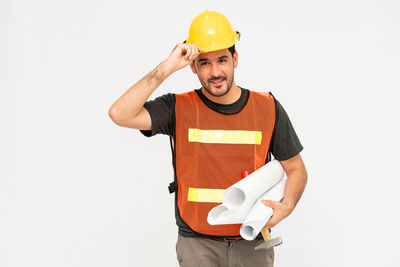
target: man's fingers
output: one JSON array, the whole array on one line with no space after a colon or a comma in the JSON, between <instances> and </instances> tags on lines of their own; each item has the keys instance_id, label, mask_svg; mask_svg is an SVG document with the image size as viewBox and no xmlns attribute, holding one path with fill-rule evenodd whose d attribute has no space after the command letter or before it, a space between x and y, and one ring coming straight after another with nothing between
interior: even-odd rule
<instances>
[{"instance_id":1,"label":"man's fingers","mask_svg":"<svg viewBox=\"0 0 400 267\"><path fill-rule=\"evenodd\" d=\"M178 68L176 69L180 69L186 66L192 62L198 55L201 51L204 51L204 49L198 47L197 45L193 44L182 43L178 43L175 47L168 59L170 59L172 64Z\"/></svg>"},{"instance_id":2,"label":"man's fingers","mask_svg":"<svg viewBox=\"0 0 400 267\"><path fill-rule=\"evenodd\" d=\"M205 50L193 44L193 53L190 59L191 61L195 59L199 54L201 52Z\"/></svg>"},{"instance_id":3,"label":"man's fingers","mask_svg":"<svg viewBox=\"0 0 400 267\"><path fill-rule=\"evenodd\" d=\"M192 53L192 49L191 45L189 45L185 44L185 51L183 55L183 59L186 61L189 61Z\"/></svg>"},{"instance_id":4,"label":"man's fingers","mask_svg":"<svg viewBox=\"0 0 400 267\"><path fill-rule=\"evenodd\" d=\"M265 226L268 228L271 228L275 226L276 224L275 220L273 220L275 219L271 217L271 219L267 222Z\"/></svg>"},{"instance_id":5,"label":"man's fingers","mask_svg":"<svg viewBox=\"0 0 400 267\"><path fill-rule=\"evenodd\" d=\"M276 207L277 203L273 202L275 201L267 200L262 200L263 204L272 208Z\"/></svg>"},{"instance_id":6,"label":"man's fingers","mask_svg":"<svg viewBox=\"0 0 400 267\"><path fill-rule=\"evenodd\" d=\"M188 59L190 52L190 46L186 44L184 44L183 47L183 57L186 61Z\"/></svg>"},{"instance_id":7,"label":"man's fingers","mask_svg":"<svg viewBox=\"0 0 400 267\"><path fill-rule=\"evenodd\" d=\"M189 45L189 51L188 55L187 60L191 61L193 57L196 53L196 49L193 45Z\"/></svg>"},{"instance_id":8,"label":"man's fingers","mask_svg":"<svg viewBox=\"0 0 400 267\"><path fill-rule=\"evenodd\" d=\"M193 50L190 58L190 61L194 60L197 56L198 55L198 51L196 46L193 46Z\"/></svg>"},{"instance_id":9,"label":"man's fingers","mask_svg":"<svg viewBox=\"0 0 400 267\"><path fill-rule=\"evenodd\" d=\"M181 43L177 45L181 48L183 59L186 60L191 61L195 59L200 52L204 51L205 50L201 48L194 44L185 44Z\"/></svg>"},{"instance_id":10,"label":"man's fingers","mask_svg":"<svg viewBox=\"0 0 400 267\"><path fill-rule=\"evenodd\" d=\"M266 225L266 227L271 228L277 224L277 214L276 216L275 211L267 222Z\"/></svg>"}]
</instances>

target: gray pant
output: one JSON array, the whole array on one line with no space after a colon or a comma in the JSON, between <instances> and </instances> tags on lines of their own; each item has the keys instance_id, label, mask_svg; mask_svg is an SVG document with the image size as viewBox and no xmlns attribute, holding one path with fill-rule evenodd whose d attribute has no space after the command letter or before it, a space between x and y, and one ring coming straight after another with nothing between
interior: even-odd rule
<instances>
[{"instance_id":1,"label":"gray pant","mask_svg":"<svg viewBox=\"0 0 400 267\"><path fill-rule=\"evenodd\" d=\"M213 240L205 238L187 237L178 236L177 245L176 243L177 258L181 267L262 267L273 267L274 259L274 252L273 248L266 250L253 250L256 246L265 241L261 240L248 241L246 240Z\"/></svg>"}]
</instances>

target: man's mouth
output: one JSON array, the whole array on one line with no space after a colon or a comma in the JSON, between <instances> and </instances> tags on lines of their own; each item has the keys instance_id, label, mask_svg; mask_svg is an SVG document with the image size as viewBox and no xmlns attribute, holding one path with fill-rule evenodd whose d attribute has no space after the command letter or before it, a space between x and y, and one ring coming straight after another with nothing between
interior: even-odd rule
<instances>
[{"instance_id":1,"label":"man's mouth","mask_svg":"<svg viewBox=\"0 0 400 267\"><path fill-rule=\"evenodd\" d=\"M214 78L209 80L210 84L211 82L214 86L218 86L217 87L222 85L222 82L227 78L223 77L218 77L220 78Z\"/></svg>"}]
</instances>

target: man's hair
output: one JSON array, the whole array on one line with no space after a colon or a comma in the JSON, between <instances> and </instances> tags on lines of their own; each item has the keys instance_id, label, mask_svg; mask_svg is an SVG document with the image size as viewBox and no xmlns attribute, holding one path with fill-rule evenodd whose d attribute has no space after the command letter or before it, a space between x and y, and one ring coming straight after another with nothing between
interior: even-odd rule
<instances>
[{"instance_id":1,"label":"man's hair","mask_svg":"<svg viewBox=\"0 0 400 267\"><path fill-rule=\"evenodd\" d=\"M235 44L227 49L231 52L232 56L232 58L235 52Z\"/></svg>"}]
</instances>

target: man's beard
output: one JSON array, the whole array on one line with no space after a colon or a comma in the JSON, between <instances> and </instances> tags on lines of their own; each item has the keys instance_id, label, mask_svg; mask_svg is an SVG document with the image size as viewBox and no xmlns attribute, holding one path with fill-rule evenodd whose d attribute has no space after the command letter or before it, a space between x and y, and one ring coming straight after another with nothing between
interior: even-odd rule
<instances>
[{"instance_id":1,"label":"man's beard","mask_svg":"<svg viewBox=\"0 0 400 267\"><path fill-rule=\"evenodd\" d=\"M229 79L225 76L215 77L208 79L206 84L201 81L201 83L203 87L209 94L213 96L220 97L226 95L230 90L232 86L234 78L234 74L233 73L231 79ZM227 82L227 86L226 90L217 94L212 92L211 87L211 81L217 80L221 80L219 79L223 79L222 82L226 81Z\"/></svg>"}]
</instances>

